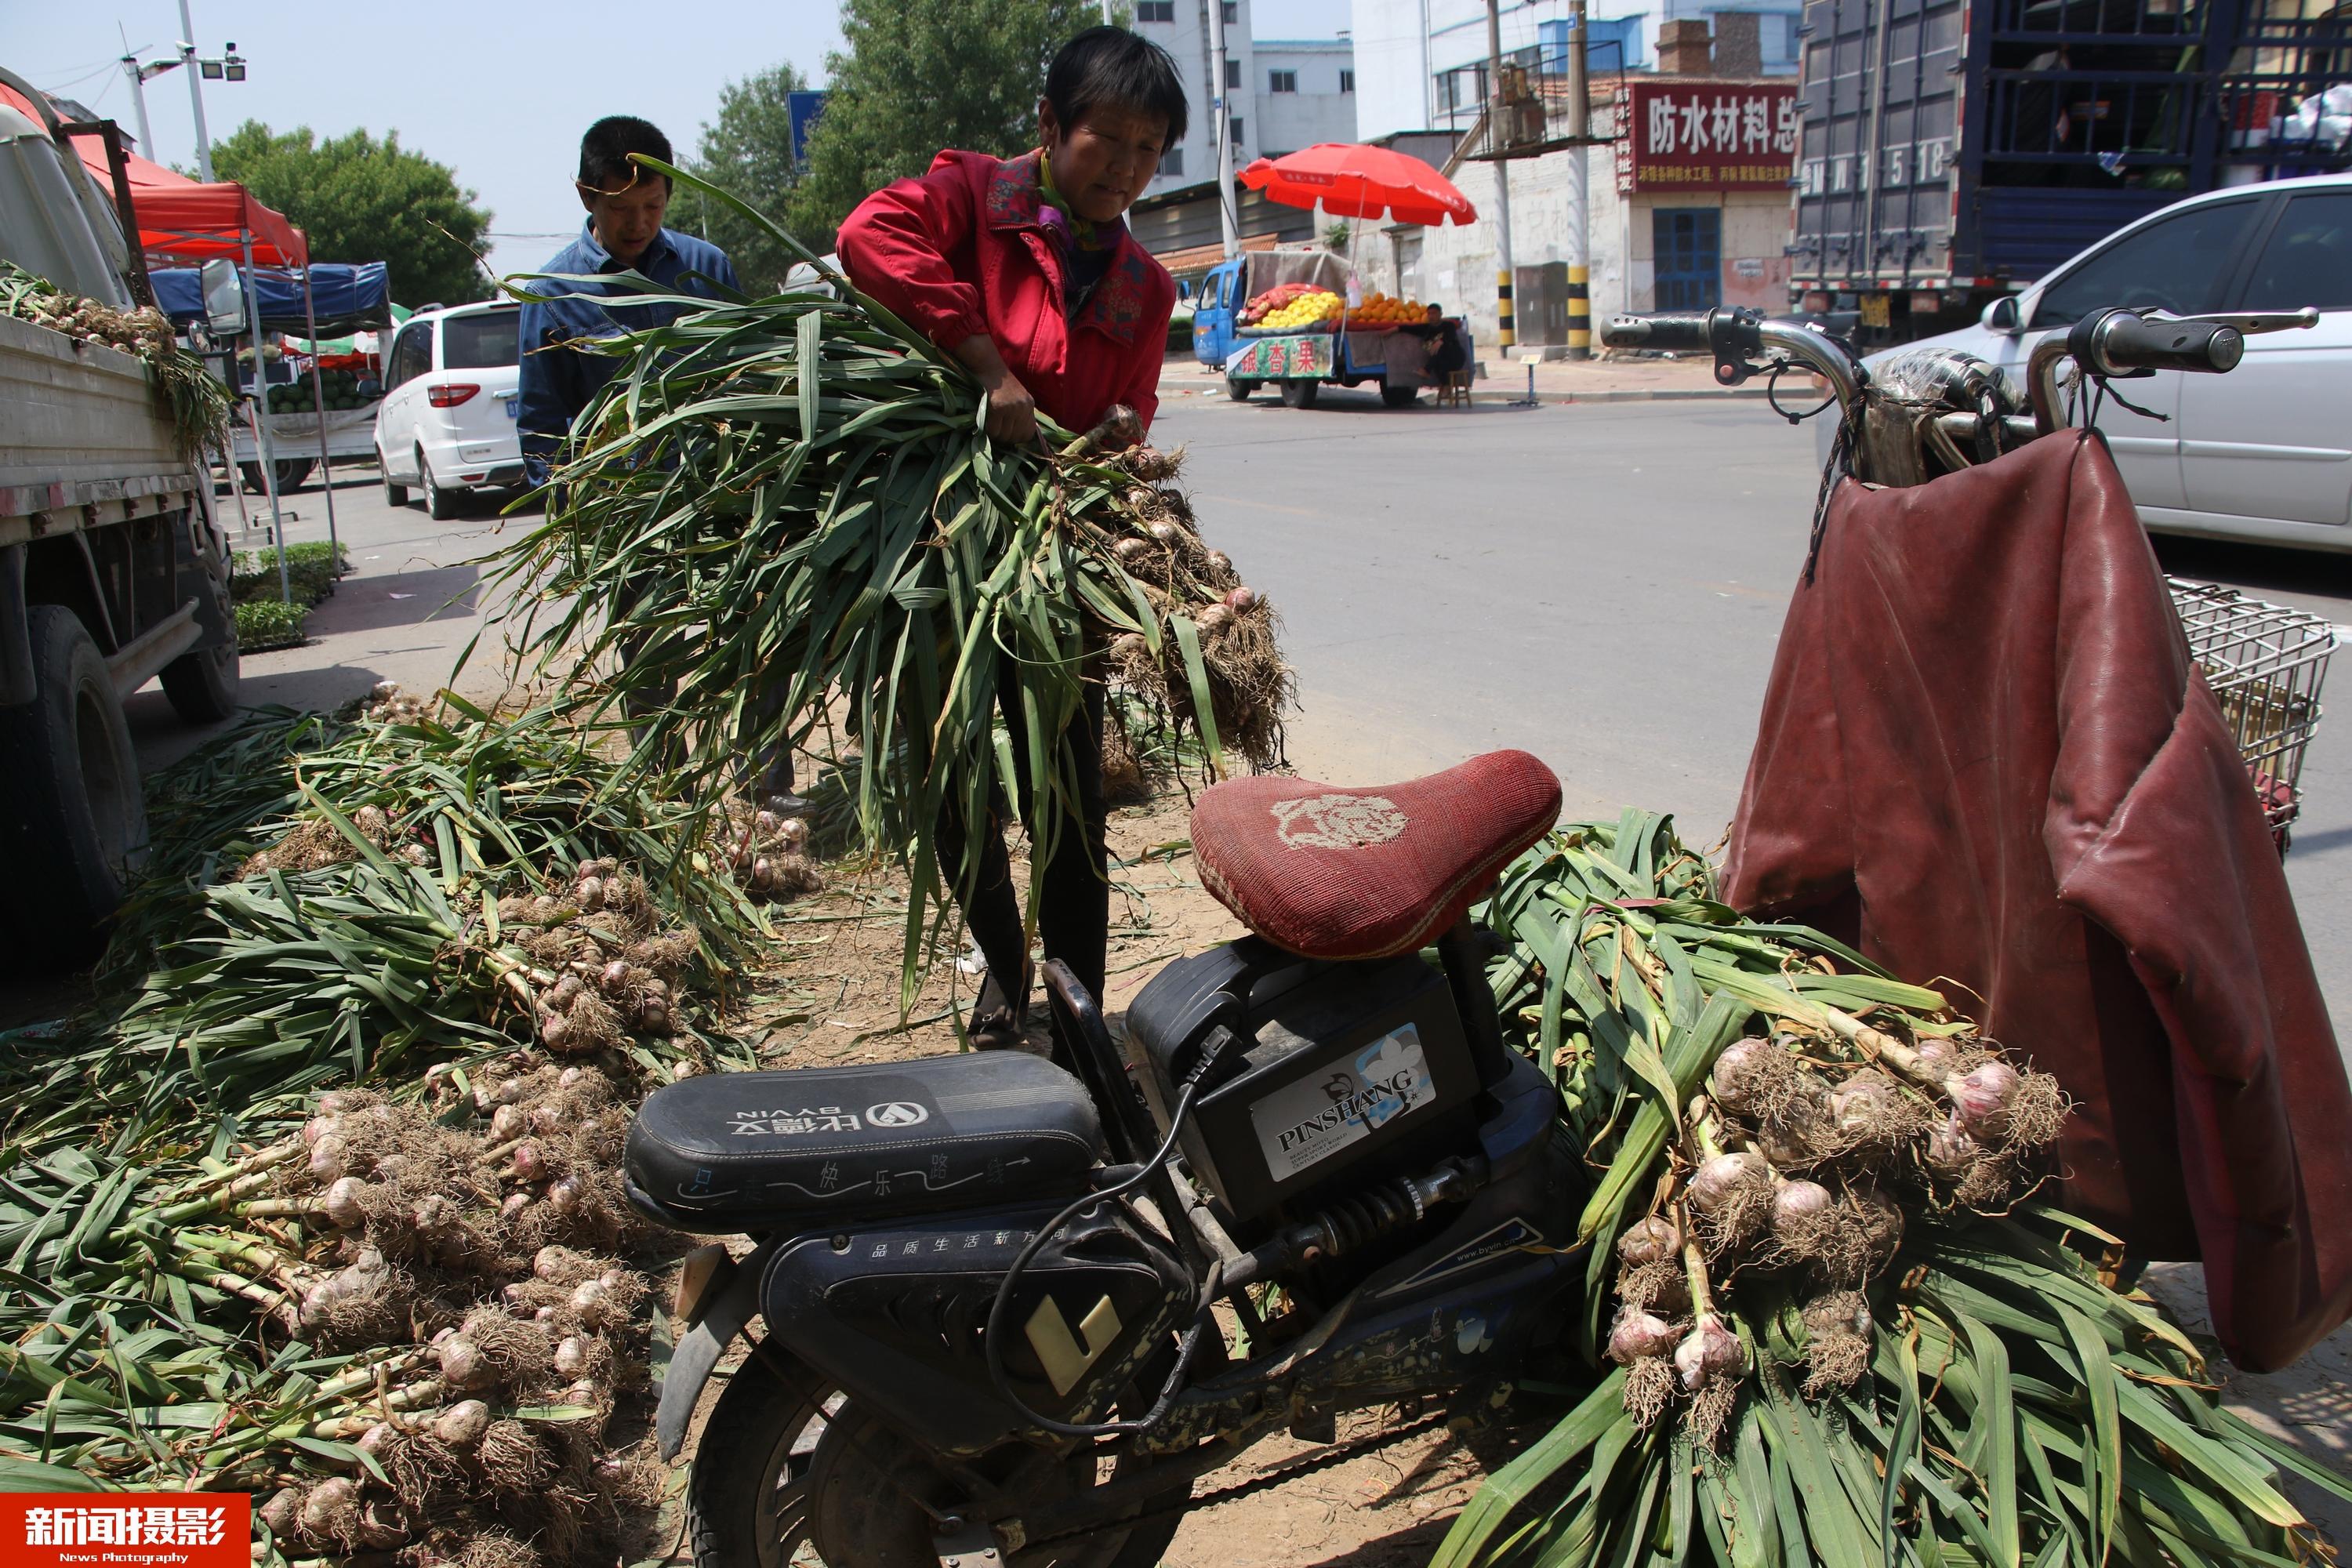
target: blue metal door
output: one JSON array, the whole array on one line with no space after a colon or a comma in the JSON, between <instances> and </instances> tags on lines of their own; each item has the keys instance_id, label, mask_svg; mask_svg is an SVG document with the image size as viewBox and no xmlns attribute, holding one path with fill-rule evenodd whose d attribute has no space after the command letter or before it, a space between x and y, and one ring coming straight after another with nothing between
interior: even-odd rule
<instances>
[{"instance_id":1,"label":"blue metal door","mask_svg":"<svg viewBox=\"0 0 2352 1568\"><path fill-rule=\"evenodd\" d=\"M1193 344L1196 358L1202 364L1221 367L1235 345L1236 314L1244 301L1238 298L1244 260L1238 258L1220 265L1208 273L1197 294L1193 328Z\"/></svg>"},{"instance_id":2,"label":"blue metal door","mask_svg":"<svg viewBox=\"0 0 2352 1568\"><path fill-rule=\"evenodd\" d=\"M1654 309L1664 310L1704 310L1721 304L1720 208L1661 207L1654 209Z\"/></svg>"}]
</instances>

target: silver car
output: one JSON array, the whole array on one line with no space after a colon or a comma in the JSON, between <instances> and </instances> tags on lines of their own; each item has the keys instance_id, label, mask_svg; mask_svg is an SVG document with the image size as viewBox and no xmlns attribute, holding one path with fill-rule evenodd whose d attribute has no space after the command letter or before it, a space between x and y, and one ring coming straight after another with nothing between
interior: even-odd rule
<instances>
[{"instance_id":1,"label":"silver car","mask_svg":"<svg viewBox=\"0 0 2352 1568\"><path fill-rule=\"evenodd\" d=\"M2114 391L2158 418L2131 413L2110 396L2097 415L2145 526L2156 531L2352 552L2352 175L2337 174L2226 189L2183 200L2116 232L2021 292L1990 304L1979 325L1870 357L1871 363L1922 346L1952 346L2003 367L2021 393L2024 365L2036 341L2102 306L2157 307L2174 314L2319 309L2316 328L2248 336L2241 366L2225 376L2167 373L2114 384Z\"/></svg>"}]
</instances>

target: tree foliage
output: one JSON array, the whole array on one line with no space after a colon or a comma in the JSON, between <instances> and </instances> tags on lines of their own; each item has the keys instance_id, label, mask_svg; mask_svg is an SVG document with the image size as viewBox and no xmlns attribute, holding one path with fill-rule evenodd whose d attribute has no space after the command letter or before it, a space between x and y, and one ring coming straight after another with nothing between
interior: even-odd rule
<instances>
[{"instance_id":1,"label":"tree foliage","mask_svg":"<svg viewBox=\"0 0 2352 1568\"><path fill-rule=\"evenodd\" d=\"M809 164L788 212L790 226L812 248L828 248L837 226L867 194L894 180L921 174L940 149L956 148L1008 156L1035 144L1035 108L1051 57L1065 40L1100 19L1100 7L1089 0L842 0L840 24L847 50L829 56L830 96L811 138Z\"/></svg>"},{"instance_id":2,"label":"tree foliage","mask_svg":"<svg viewBox=\"0 0 2352 1568\"><path fill-rule=\"evenodd\" d=\"M780 221L787 212L801 176L793 158L788 94L804 89L806 82L794 67L784 63L724 87L716 121L704 124L691 171ZM796 258L763 229L688 187L675 194L667 220L672 227L698 234L726 250L746 289L756 294L779 287Z\"/></svg>"},{"instance_id":3,"label":"tree foliage","mask_svg":"<svg viewBox=\"0 0 2352 1568\"><path fill-rule=\"evenodd\" d=\"M379 141L362 129L320 142L307 126L279 134L255 120L214 147L214 164L220 177L238 182L306 231L314 260L387 262L392 298L407 305L485 300L491 292L488 277L476 259L492 218L471 191L459 188L452 168L400 146L396 130Z\"/></svg>"}]
</instances>

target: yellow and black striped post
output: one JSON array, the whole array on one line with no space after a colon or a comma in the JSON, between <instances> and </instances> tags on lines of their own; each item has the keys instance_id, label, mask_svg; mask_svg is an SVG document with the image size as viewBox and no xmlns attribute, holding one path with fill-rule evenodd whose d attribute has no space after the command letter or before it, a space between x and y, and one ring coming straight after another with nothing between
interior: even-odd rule
<instances>
[{"instance_id":1,"label":"yellow and black striped post","mask_svg":"<svg viewBox=\"0 0 2352 1568\"><path fill-rule=\"evenodd\" d=\"M1591 359L1591 320L1589 296L1589 268L1570 264L1567 268L1567 335L1570 359L1580 361Z\"/></svg>"},{"instance_id":2,"label":"yellow and black striped post","mask_svg":"<svg viewBox=\"0 0 2352 1568\"><path fill-rule=\"evenodd\" d=\"M1505 352L1513 347L1516 342L1515 324L1514 285L1511 271L1506 268L1497 271L1498 347Z\"/></svg>"}]
</instances>

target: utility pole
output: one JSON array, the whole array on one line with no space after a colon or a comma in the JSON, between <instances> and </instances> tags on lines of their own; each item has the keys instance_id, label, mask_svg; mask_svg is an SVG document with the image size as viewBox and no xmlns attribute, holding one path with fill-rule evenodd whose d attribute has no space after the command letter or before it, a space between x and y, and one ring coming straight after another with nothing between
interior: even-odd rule
<instances>
[{"instance_id":1,"label":"utility pole","mask_svg":"<svg viewBox=\"0 0 2352 1568\"><path fill-rule=\"evenodd\" d=\"M1586 0L1570 0L1570 16L1571 37L1567 64L1569 104L1567 135L1570 142L1568 194L1567 320L1569 357L1573 362L1591 358L1589 284L1589 133L1588 20Z\"/></svg>"},{"instance_id":2,"label":"utility pole","mask_svg":"<svg viewBox=\"0 0 2352 1568\"><path fill-rule=\"evenodd\" d=\"M1486 27L1489 54L1488 143L1493 155L1497 187L1496 207L1498 245L1497 271L1498 349L1506 354L1515 345L1514 293L1515 278L1509 211L1508 163L1504 155L1507 124L1498 0L1486 0Z\"/></svg>"},{"instance_id":3,"label":"utility pole","mask_svg":"<svg viewBox=\"0 0 2352 1568\"><path fill-rule=\"evenodd\" d=\"M141 155L152 159L154 152L143 93L143 83L151 71L170 68L169 63L154 68L142 67L134 53L127 53L120 59L130 83L133 103Z\"/></svg>"},{"instance_id":4,"label":"utility pole","mask_svg":"<svg viewBox=\"0 0 2352 1568\"><path fill-rule=\"evenodd\" d=\"M1240 254L1228 102L1226 99L1227 57L1223 0L1205 0L1211 56L1212 121L1216 145L1218 197L1223 255L1228 261Z\"/></svg>"},{"instance_id":5,"label":"utility pole","mask_svg":"<svg viewBox=\"0 0 2352 1568\"><path fill-rule=\"evenodd\" d=\"M188 0L178 0L184 35L180 44L182 66L186 68L194 114L196 155L202 181L206 184L215 183L200 88L201 72L197 65L194 34Z\"/></svg>"}]
</instances>

